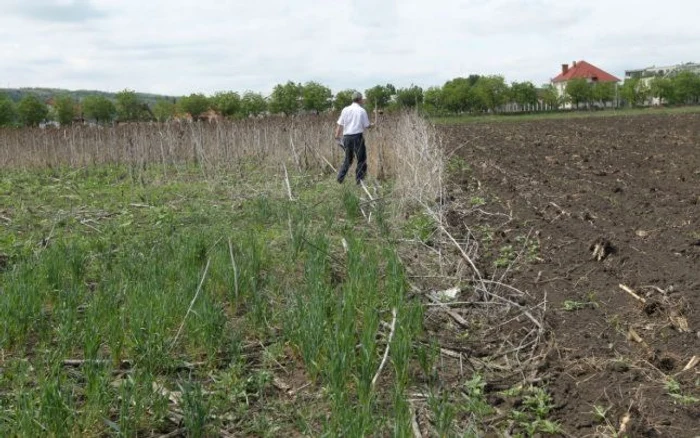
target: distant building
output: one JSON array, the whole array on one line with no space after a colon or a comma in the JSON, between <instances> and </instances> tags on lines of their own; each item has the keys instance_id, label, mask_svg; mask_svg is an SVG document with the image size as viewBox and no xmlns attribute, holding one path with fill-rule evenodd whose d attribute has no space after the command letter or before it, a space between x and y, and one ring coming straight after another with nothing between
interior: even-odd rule
<instances>
[{"instance_id":1,"label":"distant building","mask_svg":"<svg viewBox=\"0 0 700 438\"><path fill-rule=\"evenodd\" d=\"M586 79L589 83L606 82L611 82L617 84L620 79L589 63L582 60L580 61L574 61L570 67L569 64L562 64L561 73L551 80L553 86L561 98L566 95L566 86L568 82L574 79ZM562 107L567 108L571 108L571 103L567 103Z\"/></svg>"},{"instance_id":2,"label":"distant building","mask_svg":"<svg viewBox=\"0 0 700 438\"><path fill-rule=\"evenodd\" d=\"M662 66L653 66L640 69L628 70L625 71L625 80L632 79L639 79L641 84L647 87L649 87L655 78L672 78L682 72L690 72L696 74L700 74L700 63L683 63L681 64ZM652 97L644 104L656 106L667 103L664 100L657 97Z\"/></svg>"},{"instance_id":3,"label":"distant building","mask_svg":"<svg viewBox=\"0 0 700 438\"><path fill-rule=\"evenodd\" d=\"M696 63L683 63L685 64L680 64L665 66L653 66L640 69L628 70L625 71L625 79L645 79L645 82L649 81L653 78L658 77L672 77L683 71L689 71L693 73L700 74L700 64Z\"/></svg>"}]
</instances>

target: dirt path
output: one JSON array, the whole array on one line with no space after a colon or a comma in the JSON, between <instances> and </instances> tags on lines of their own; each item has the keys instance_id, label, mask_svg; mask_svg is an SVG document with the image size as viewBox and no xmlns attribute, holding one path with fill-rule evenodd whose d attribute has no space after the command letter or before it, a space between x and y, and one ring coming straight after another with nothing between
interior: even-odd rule
<instances>
[{"instance_id":1,"label":"dirt path","mask_svg":"<svg viewBox=\"0 0 700 438\"><path fill-rule=\"evenodd\" d=\"M653 115L632 117L618 117L493 124L474 124L439 127L449 148L471 166L471 180L515 218L516 225L500 230L501 242L509 242L513 227L532 230L539 246L539 255L528 268L513 271L510 283L540 299L546 296L549 304L547 323L553 348L540 369L556 405L554 416L572 436L611 436L611 430L619 431L626 416L630 417L623 429L632 436L690 437L700 435L700 366L683 371L693 356L700 356L700 115ZM458 228L467 218L453 212L450 224ZM477 188L467 186L460 196L473 196ZM605 409L604 419L593 415L596 406ZM642 299L636 299L619 285L625 285ZM481 264L487 271L491 263Z\"/></svg>"}]
</instances>

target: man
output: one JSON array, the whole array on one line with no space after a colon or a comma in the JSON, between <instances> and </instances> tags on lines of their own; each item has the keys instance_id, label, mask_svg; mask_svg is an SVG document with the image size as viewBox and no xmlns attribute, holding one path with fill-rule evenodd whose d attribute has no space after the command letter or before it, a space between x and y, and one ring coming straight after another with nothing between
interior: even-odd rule
<instances>
[{"instance_id":1,"label":"man","mask_svg":"<svg viewBox=\"0 0 700 438\"><path fill-rule=\"evenodd\" d=\"M345 151L345 159L337 177L339 184L343 182L355 156L357 157L356 176L356 181L359 186L366 175L367 169L367 165L366 148L363 134L365 130L371 127L368 115L365 109L361 106L363 102L363 97L361 93L357 92L352 94L353 103L343 109L337 123L335 134L335 138L339 139L342 131L342 141Z\"/></svg>"}]
</instances>

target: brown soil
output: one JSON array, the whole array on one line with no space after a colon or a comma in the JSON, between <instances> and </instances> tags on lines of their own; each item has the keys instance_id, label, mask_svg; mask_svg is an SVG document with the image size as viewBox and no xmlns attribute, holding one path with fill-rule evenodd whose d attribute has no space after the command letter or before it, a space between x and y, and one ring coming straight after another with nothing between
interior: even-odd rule
<instances>
[{"instance_id":1,"label":"brown soil","mask_svg":"<svg viewBox=\"0 0 700 438\"><path fill-rule=\"evenodd\" d=\"M700 115L648 115L640 116L486 124L469 124L439 127L450 151L468 162L470 170L454 177L462 188L450 194L453 205L474 205L474 196L486 197L479 216L455 207L447 217L457 239L484 222L494 224L494 213L510 215L514 221L495 226L494 249L477 260L486 277L493 278L497 248L508 242L516 246L515 234L529 234L539 247L537 257L508 273L508 283L531 295L533 304L547 300L546 321L548 353L536 370L557 406L552 415L570 436L612 436L609 431L618 430L625 415L630 414L625 430L629 436L690 437L700 435L700 402L687 397L700 398L700 366L683 371L693 356L700 355ZM596 405L607 409L608 435L604 435L604 424L591 415ZM670 395L666 383L671 378L678 382L685 400ZM564 310L566 302L584 303L579 310ZM647 302L639 301L619 286L624 284Z\"/></svg>"}]
</instances>

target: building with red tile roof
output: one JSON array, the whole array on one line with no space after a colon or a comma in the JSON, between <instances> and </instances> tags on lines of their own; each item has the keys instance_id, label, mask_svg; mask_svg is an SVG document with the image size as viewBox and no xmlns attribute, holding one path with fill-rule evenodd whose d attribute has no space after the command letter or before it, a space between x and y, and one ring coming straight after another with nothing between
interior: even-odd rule
<instances>
[{"instance_id":1,"label":"building with red tile roof","mask_svg":"<svg viewBox=\"0 0 700 438\"><path fill-rule=\"evenodd\" d=\"M566 84L573 79L586 79L589 83L604 82L619 83L620 79L609 73L585 61L574 61L570 67L569 64L562 64L561 72L551 80L552 84L555 88L560 96L565 96ZM567 104L563 107L570 108L570 104Z\"/></svg>"}]
</instances>

